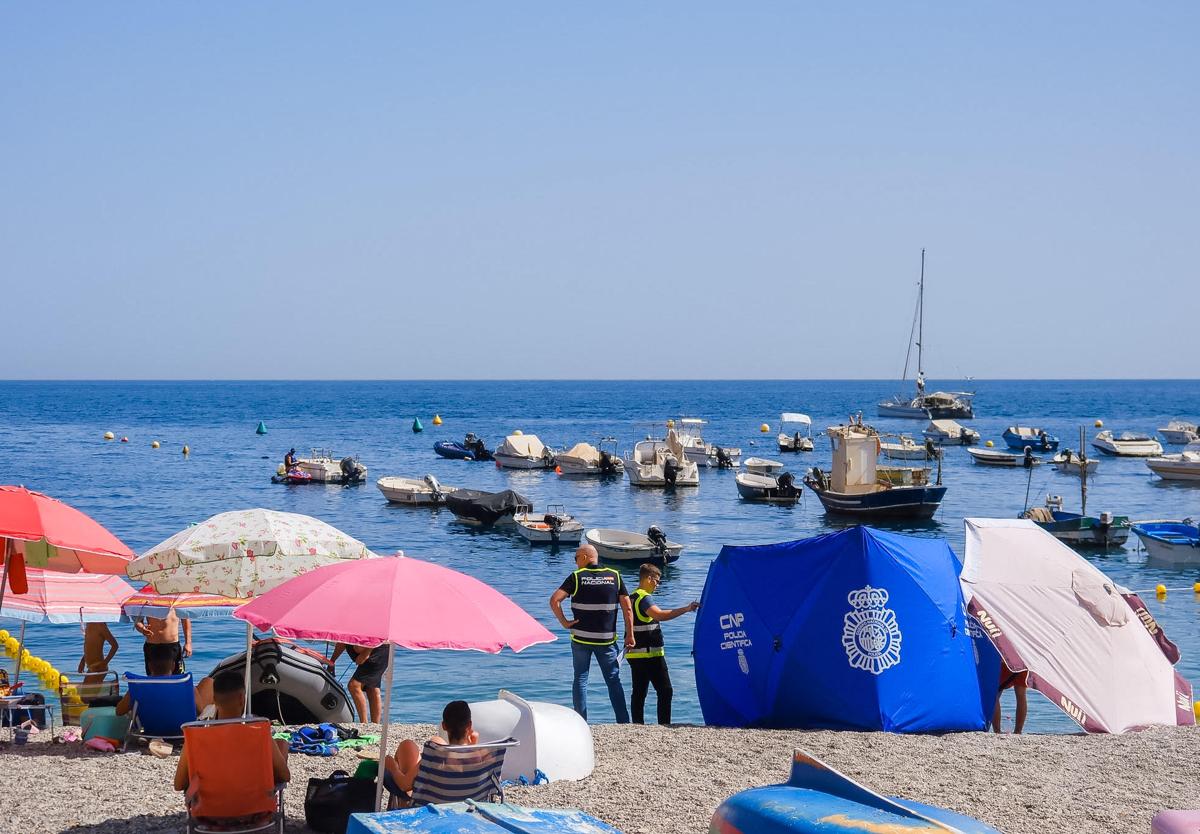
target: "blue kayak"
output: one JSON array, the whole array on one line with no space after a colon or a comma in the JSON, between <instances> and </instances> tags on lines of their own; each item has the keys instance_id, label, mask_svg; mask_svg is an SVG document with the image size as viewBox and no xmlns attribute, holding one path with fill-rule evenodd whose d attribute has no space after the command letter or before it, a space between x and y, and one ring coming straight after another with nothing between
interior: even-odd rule
<instances>
[{"instance_id":1,"label":"blue kayak","mask_svg":"<svg viewBox=\"0 0 1200 834\"><path fill-rule=\"evenodd\" d=\"M797 834L851 831L886 831L939 834L1000 834L997 830L974 819L948 810L912 801L879 795L800 750L794 754L791 776L787 784L745 790L724 801L714 814L710 827L712 834L743 832L758 834Z\"/></svg>"},{"instance_id":2,"label":"blue kayak","mask_svg":"<svg viewBox=\"0 0 1200 834\"><path fill-rule=\"evenodd\" d=\"M351 816L345 834L392 834L396 832L422 832L426 834L560 834L622 834L619 830L584 812L572 809L552 809L530 808L503 803L479 803L470 802L433 805L375 814L357 813Z\"/></svg>"}]
</instances>

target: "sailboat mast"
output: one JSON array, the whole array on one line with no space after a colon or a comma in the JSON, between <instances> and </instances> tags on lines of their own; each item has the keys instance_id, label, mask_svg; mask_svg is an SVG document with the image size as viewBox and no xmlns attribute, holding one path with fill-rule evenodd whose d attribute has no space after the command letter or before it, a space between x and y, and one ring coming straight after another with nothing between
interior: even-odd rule
<instances>
[{"instance_id":1,"label":"sailboat mast","mask_svg":"<svg viewBox=\"0 0 1200 834\"><path fill-rule=\"evenodd\" d=\"M921 266L919 288L918 313L918 337L917 341L918 353L918 378L923 379L923 358L922 354L923 344L923 303L925 260L925 249L922 247L921 258Z\"/></svg>"},{"instance_id":2,"label":"sailboat mast","mask_svg":"<svg viewBox=\"0 0 1200 834\"><path fill-rule=\"evenodd\" d=\"M1087 484L1087 467L1088 461L1084 450L1085 438L1085 428L1080 425L1080 460L1081 470L1080 474L1081 478L1081 516L1086 516Z\"/></svg>"}]
</instances>

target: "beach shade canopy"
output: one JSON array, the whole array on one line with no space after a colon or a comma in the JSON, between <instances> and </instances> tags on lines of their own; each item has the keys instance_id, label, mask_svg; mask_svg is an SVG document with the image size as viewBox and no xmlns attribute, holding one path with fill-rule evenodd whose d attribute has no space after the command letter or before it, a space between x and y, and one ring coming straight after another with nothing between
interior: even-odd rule
<instances>
[{"instance_id":1,"label":"beach shade canopy","mask_svg":"<svg viewBox=\"0 0 1200 834\"><path fill-rule=\"evenodd\" d=\"M99 622L110 623L121 621L123 603L133 592L133 588L120 576L77 573L62 573L37 569L27 569L26 574L28 593L6 595L0 608L0 617L8 617L30 623L73 624Z\"/></svg>"},{"instance_id":2,"label":"beach shade canopy","mask_svg":"<svg viewBox=\"0 0 1200 834\"><path fill-rule=\"evenodd\" d=\"M177 533L130 563L127 569L129 577L149 583L159 594L202 593L237 598L253 597L323 565L374 556L363 543L319 520L308 516L262 509L251 509L221 513Z\"/></svg>"},{"instance_id":3,"label":"beach shade canopy","mask_svg":"<svg viewBox=\"0 0 1200 834\"><path fill-rule=\"evenodd\" d=\"M694 631L693 647L698 695L705 722L710 725L927 732L985 729L995 700L1000 663L980 631L969 626L958 581L959 563L945 541L884 532L868 527L857 527L809 539L765 546L725 546L710 566ZM983 662L976 661L978 647L984 648Z\"/></svg>"},{"instance_id":4,"label":"beach shade canopy","mask_svg":"<svg viewBox=\"0 0 1200 834\"><path fill-rule=\"evenodd\" d=\"M14 553L24 554L25 565L68 573L82 572L124 575L126 567L134 558L133 552L114 535L86 514L54 498L16 486L0 486L0 539L5 540L5 558Z\"/></svg>"},{"instance_id":5,"label":"beach shade canopy","mask_svg":"<svg viewBox=\"0 0 1200 834\"><path fill-rule=\"evenodd\" d=\"M1119 732L1154 725L1195 724L1191 686L1171 666L1178 653L1137 597L1113 583L1103 572L1029 520L966 518L966 551L961 579L968 610L992 640L1009 669L1028 672L1029 686L1039 691L1089 732Z\"/></svg>"},{"instance_id":6,"label":"beach shade canopy","mask_svg":"<svg viewBox=\"0 0 1200 834\"><path fill-rule=\"evenodd\" d=\"M163 619L169 616L172 611L179 617L185 619L198 619L227 617L248 600L215 595L195 593L161 594L155 592L152 586L146 585L139 591L135 591L125 601L122 607L125 615L128 619L147 617Z\"/></svg>"}]
</instances>

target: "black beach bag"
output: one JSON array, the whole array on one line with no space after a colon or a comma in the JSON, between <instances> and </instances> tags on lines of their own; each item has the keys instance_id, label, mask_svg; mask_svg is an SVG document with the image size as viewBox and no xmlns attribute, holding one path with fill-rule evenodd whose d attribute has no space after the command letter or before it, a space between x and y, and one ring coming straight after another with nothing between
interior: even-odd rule
<instances>
[{"instance_id":1,"label":"black beach bag","mask_svg":"<svg viewBox=\"0 0 1200 834\"><path fill-rule=\"evenodd\" d=\"M375 782L371 780L351 777L346 771L337 770L327 779L310 779L307 787L304 807L306 824L311 829L328 834L345 834L350 814L374 812Z\"/></svg>"}]
</instances>

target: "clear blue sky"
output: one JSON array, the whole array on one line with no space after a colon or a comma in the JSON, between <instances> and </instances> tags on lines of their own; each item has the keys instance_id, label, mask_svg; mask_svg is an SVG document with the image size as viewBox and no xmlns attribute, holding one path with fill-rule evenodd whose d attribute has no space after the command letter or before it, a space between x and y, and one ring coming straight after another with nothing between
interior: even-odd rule
<instances>
[{"instance_id":1,"label":"clear blue sky","mask_svg":"<svg viewBox=\"0 0 1200 834\"><path fill-rule=\"evenodd\" d=\"M1189 3L800 3L6 3L0 11L0 234L5 340L0 376L8 378L665 378L888 378L900 375L922 246L929 250L926 367L930 377L1197 377L1200 156L1200 3Z\"/></svg>"}]
</instances>

